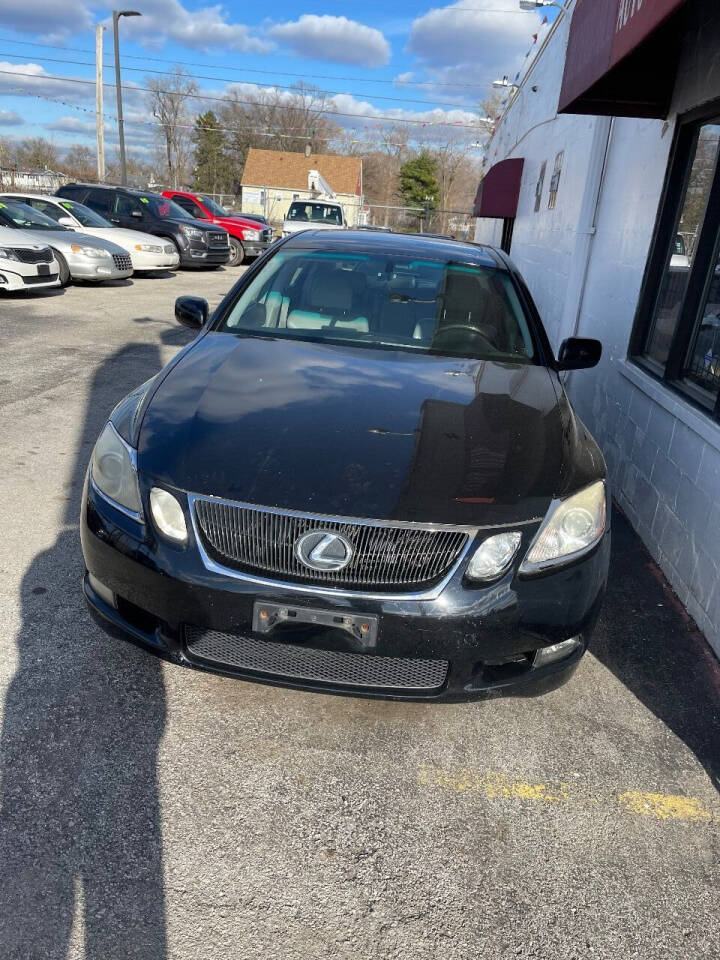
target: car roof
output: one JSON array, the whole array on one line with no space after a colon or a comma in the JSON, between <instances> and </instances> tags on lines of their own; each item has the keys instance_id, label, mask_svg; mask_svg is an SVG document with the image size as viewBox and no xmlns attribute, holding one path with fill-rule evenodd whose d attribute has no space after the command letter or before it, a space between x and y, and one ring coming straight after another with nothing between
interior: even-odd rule
<instances>
[{"instance_id":1,"label":"car roof","mask_svg":"<svg viewBox=\"0 0 720 960\"><path fill-rule=\"evenodd\" d=\"M87 189L101 189L113 191L121 191L130 194L140 196L153 196L164 199L160 193L154 190L145 190L138 188L101 183L70 182L59 188L61 190L67 187L73 188L77 187Z\"/></svg>"},{"instance_id":2,"label":"car roof","mask_svg":"<svg viewBox=\"0 0 720 960\"><path fill-rule=\"evenodd\" d=\"M500 253L492 247L469 242L418 234L376 232L364 230L310 230L301 231L290 236L285 243L291 246L325 250L330 249L347 252L426 256L430 258L488 266L503 270L509 269Z\"/></svg>"}]
</instances>

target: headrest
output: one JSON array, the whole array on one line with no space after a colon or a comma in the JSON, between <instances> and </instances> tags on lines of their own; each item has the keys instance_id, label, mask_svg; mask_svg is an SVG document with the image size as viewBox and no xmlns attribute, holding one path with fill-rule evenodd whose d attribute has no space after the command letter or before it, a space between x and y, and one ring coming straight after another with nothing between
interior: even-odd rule
<instances>
[{"instance_id":1,"label":"headrest","mask_svg":"<svg viewBox=\"0 0 720 960\"><path fill-rule=\"evenodd\" d=\"M353 291L349 278L351 275L338 271L327 273L317 273L312 281L309 293L309 304L316 309L339 310L347 310L351 308Z\"/></svg>"}]
</instances>

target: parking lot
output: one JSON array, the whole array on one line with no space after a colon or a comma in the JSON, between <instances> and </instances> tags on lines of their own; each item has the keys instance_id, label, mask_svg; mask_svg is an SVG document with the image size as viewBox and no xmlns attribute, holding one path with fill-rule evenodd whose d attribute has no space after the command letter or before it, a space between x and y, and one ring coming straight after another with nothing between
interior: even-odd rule
<instances>
[{"instance_id":1,"label":"parking lot","mask_svg":"<svg viewBox=\"0 0 720 960\"><path fill-rule=\"evenodd\" d=\"M0 655L0 955L9 960L120 960L245 960L320 958L451 960L458 958L717 958L720 954L720 667L622 516L616 513L610 589L593 648L568 685L540 699L491 698L462 705L427 705L331 697L250 684L166 665L133 646L106 638L87 615L80 587L82 564L77 528L81 486L93 444L112 407L128 390L153 374L193 335L173 321L173 298L186 292L206 296L213 307L240 273L226 269L0 299L0 432L3 454Z\"/></svg>"}]
</instances>

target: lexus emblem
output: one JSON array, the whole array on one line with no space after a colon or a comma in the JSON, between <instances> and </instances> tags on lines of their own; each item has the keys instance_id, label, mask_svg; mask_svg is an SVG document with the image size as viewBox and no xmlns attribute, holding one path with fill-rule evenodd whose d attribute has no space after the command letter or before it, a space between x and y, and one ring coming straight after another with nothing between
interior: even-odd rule
<instances>
[{"instance_id":1,"label":"lexus emblem","mask_svg":"<svg viewBox=\"0 0 720 960\"><path fill-rule=\"evenodd\" d=\"M333 572L341 570L349 564L353 555L353 548L349 541L340 534L326 530L316 530L304 534L295 541L295 553L298 559L306 566L313 570L325 572Z\"/></svg>"}]
</instances>

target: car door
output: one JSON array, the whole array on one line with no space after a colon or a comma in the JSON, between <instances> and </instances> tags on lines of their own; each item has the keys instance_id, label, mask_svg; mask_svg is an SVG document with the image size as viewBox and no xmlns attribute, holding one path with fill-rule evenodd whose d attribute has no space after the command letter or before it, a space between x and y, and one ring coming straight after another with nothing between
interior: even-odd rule
<instances>
[{"instance_id":1,"label":"car door","mask_svg":"<svg viewBox=\"0 0 720 960\"><path fill-rule=\"evenodd\" d=\"M109 218L113 223L129 229L140 230L147 230L144 222L146 219L146 213L140 201L137 197L119 193L115 195L113 210Z\"/></svg>"}]
</instances>

